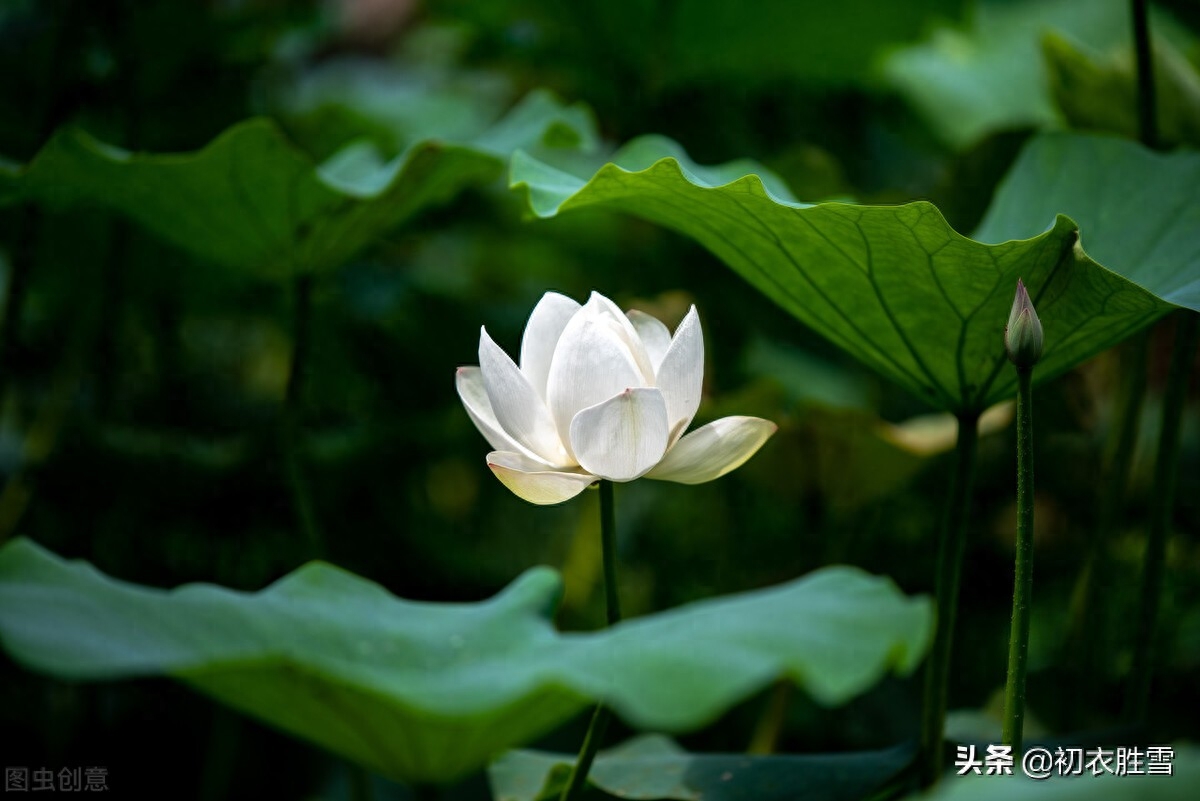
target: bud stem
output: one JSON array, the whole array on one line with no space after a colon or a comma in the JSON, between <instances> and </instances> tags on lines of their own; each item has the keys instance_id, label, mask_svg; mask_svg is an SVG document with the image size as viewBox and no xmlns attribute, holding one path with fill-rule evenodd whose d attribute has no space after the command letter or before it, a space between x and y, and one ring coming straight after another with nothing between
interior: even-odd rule
<instances>
[{"instance_id":1,"label":"bud stem","mask_svg":"<svg viewBox=\"0 0 1200 801\"><path fill-rule=\"evenodd\" d=\"M1032 435L1032 370L1018 368L1017 426L1017 531L1014 588L1002 739L1004 743L1012 746L1014 760L1019 760L1022 754L1022 747L1033 566L1034 485Z\"/></svg>"},{"instance_id":2,"label":"bud stem","mask_svg":"<svg viewBox=\"0 0 1200 801\"><path fill-rule=\"evenodd\" d=\"M621 616L616 577L616 534L614 492L613 483L602 479L599 483L602 557L605 585L607 621L610 626L620 622ZM573 801L580 796L586 784L586 780L611 716L609 709L602 703L596 706L575 764L560 797L560 801Z\"/></svg>"}]
</instances>

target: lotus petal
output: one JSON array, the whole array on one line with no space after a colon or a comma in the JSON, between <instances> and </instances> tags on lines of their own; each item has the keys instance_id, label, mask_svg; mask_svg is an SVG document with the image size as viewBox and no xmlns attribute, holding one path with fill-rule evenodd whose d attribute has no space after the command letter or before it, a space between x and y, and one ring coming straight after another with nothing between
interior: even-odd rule
<instances>
[{"instance_id":1,"label":"lotus petal","mask_svg":"<svg viewBox=\"0 0 1200 801\"><path fill-rule=\"evenodd\" d=\"M589 472L612 481L628 481L639 477L655 466L662 458L668 444L669 430L666 402L661 392L653 388L630 388L612 398L579 412L571 422L570 435L572 447L581 466Z\"/></svg>"},{"instance_id":2,"label":"lotus petal","mask_svg":"<svg viewBox=\"0 0 1200 801\"><path fill-rule=\"evenodd\" d=\"M487 460L489 468L506 487L523 500L540 505L557 504L574 497L596 481L597 477L583 473L554 471L520 453L497 451L489 454Z\"/></svg>"},{"instance_id":3,"label":"lotus petal","mask_svg":"<svg viewBox=\"0 0 1200 801\"><path fill-rule=\"evenodd\" d=\"M734 416L719 419L699 428L680 439L657 466L645 475L650 478L688 484L697 484L713 480L737 468L749 459L778 428L773 422L755 417Z\"/></svg>"},{"instance_id":4,"label":"lotus petal","mask_svg":"<svg viewBox=\"0 0 1200 801\"><path fill-rule=\"evenodd\" d=\"M520 357L520 368L536 391L545 401L547 380L555 348L562 333L570 320L582 307L575 300L554 292L546 292L531 314L523 334Z\"/></svg>"},{"instance_id":5,"label":"lotus petal","mask_svg":"<svg viewBox=\"0 0 1200 801\"><path fill-rule=\"evenodd\" d=\"M509 356L491 338L482 327L479 350L480 365L486 390L498 423L506 434L535 456L554 466L571 466L572 462L562 444L550 414L540 396Z\"/></svg>"}]
</instances>

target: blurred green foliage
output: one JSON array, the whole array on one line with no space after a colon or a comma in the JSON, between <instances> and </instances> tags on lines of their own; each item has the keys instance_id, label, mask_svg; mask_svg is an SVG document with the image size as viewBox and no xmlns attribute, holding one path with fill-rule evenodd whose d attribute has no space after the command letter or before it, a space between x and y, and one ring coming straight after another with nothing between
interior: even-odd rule
<instances>
[{"instance_id":1,"label":"blurred green foliage","mask_svg":"<svg viewBox=\"0 0 1200 801\"><path fill-rule=\"evenodd\" d=\"M676 139L700 164L750 157L772 168L801 200L934 201L957 231L973 231L1031 127L1047 124L1129 132L1125 113L1094 113L1129 101L1097 71L1042 38L1051 28L1076 47L1115 52L1129 40L1118 3L1057 0L1049 28L1022 28L1020 44L987 44L987 65L956 62L943 47L1006 3L892 2L774 2L749 21L714 2L314 2L310 0L11 0L0 6L0 165L24 165L67 124L130 152L190 153L252 115L269 116L308 165L365 140L386 162L424 137L464 141L538 87L589 105L609 146L652 131ZM632 615L788 579L835 561L890 575L909 593L931 590L933 540L949 467L944 420L905 422L930 410L917 398L872 374L786 315L693 242L642 221L592 210L532 225L498 179L472 187L380 235L312 286L310 341L298 418L299 449L326 558L407 598L480 600L538 562L562 568L567 583L560 624L589 629L602 621L593 494L559 508L531 508L487 475L484 444L453 393L452 368L474 362L481 323L512 353L531 307L548 288L582 299L592 288L675 323L696 302L707 334L707 394L698 422L729 413L764 415L782 425L774 440L744 468L702 489L646 481L617 488L623 601ZM0 265L6 274L0 354L0 538L19 534L127 580L164 587L198 579L254 591L310 559L277 440L295 345L293 285L260 275L218 269L98 205L63 209L21 204L0 211ZM5 661L1 699L6 765L109 765L111 782L132 794L202 799L346 797L345 766L161 680L84 686L42 679ZM1116 360L1108 353L1037 390L1038 532L1029 711L1049 728L1089 745L1118 720L1143 533L1158 395L1173 334L1169 323L1151 331L1150 398L1128 501L1112 546L1116 578L1102 595L1114 611L1095 685L1084 697L1063 644L1084 554L1097 523L1096 475L1112 425ZM951 708L981 709L1002 682L1011 594L1014 445L1004 424L983 439L951 690ZM1185 434L1162 637L1163 657L1149 732L1124 733L1143 744L1195 736L1200 670L1200 435L1193 392ZM786 709L778 745L807 752L886 747L916 735L917 687L893 680L836 713L798 697ZM769 699L760 696L684 742L693 751L744 750ZM1195 76L1197 11L1179 0L1154 21L1176 49L1174 67ZM959 87L973 103L939 120L921 92ZM977 124L972 108L1005 109L994 83L1035 111ZM925 81L895 81L897 58L928 46ZM1097 6L1118 8L1104 41L1090 37ZM578 721L543 744L570 752L583 728ZM454 792L461 798L487 797L479 776ZM545 158L571 169L571 149L553 146ZM1170 103L1189 103L1188 77ZM1071 105L1054 94L1071 77Z\"/></svg>"}]
</instances>

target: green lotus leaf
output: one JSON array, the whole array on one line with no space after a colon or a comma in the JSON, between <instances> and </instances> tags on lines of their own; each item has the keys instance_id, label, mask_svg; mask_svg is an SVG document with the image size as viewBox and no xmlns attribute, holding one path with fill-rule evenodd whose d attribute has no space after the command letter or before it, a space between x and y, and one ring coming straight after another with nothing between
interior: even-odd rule
<instances>
[{"instance_id":1,"label":"green lotus leaf","mask_svg":"<svg viewBox=\"0 0 1200 801\"><path fill-rule=\"evenodd\" d=\"M1133 142L1097 135L1042 134L1028 143L1000 187L975 236L985 242L999 242L1046 224L1057 213L1067 214L1079 224L1082 240L1090 256L1169 303L1200 311L1200 153L1184 151L1167 154L1154 153ZM1047 328L1047 347L1054 346ZM1047 318L1039 304L1039 317Z\"/></svg>"},{"instance_id":2,"label":"green lotus leaf","mask_svg":"<svg viewBox=\"0 0 1200 801\"><path fill-rule=\"evenodd\" d=\"M233 125L200 151L184 154L133 154L108 145L75 128L61 130L23 169L0 168L0 206L32 201L56 207L80 205L105 208L124 214L162 238L210 262L271 277L327 270L338 266L371 241L431 206L445 201L468 185L497 179L511 150L541 143L577 145L592 141L587 113L580 107L565 107L545 93L534 92L496 124L466 142L456 144L433 139L419 140L394 159L385 162L367 142L352 143L319 165L289 142L273 121L261 117Z\"/></svg>"},{"instance_id":3,"label":"green lotus leaf","mask_svg":"<svg viewBox=\"0 0 1200 801\"><path fill-rule=\"evenodd\" d=\"M656 222L697 240L794 317L869 366L944 411L977 412L1014 393L1016 378L1004 355L1003 334L1018 277L1030 287L1045 330L1046 351L1034 376L1046 381L1145 326L1172 308L1167 302L1093 261L1080 245L1076 224L1067 216L1047 214L1005 243L985 244L954 232L936 207L926 202L886 206L797 203L774 176L746 161L709 169L690 162L676 144L655 137L634 141L588 179L559 171L520 151L514 152L510 178L537 216L548 217L585 206L616 209ZM1150 230L1162 227L1150 208L1138 216Z\"/></svg>"},{"instance_id":4,"label":"green lotus leaf","mask_svg":"<svg viewBox=\"0 0 1200 801\"><path fill-rule=\"evenodd\" d=\"M832 567L780 586L690 605L588 634L557 634L549 619L561 593L561 579L548 567L530 570L489 601L452 605L400 600L373 583L324 563L310 563L258 593L241 593L202 583L168 591L122 583L81 562L67 562L23 538L0 548L0 641L14 658L31 668L71 680L169 675L238 709L397 780L446 782L477 769L498 754L542 734L602 699L632 726L679 732L707 725L728 708L781 677L789 677L821 704L841 704L870 687L891 670L905 674L917 666L929 642L933 622L928 598L905 598L891 582L849 567Z\"/></svg>"},{"instance_id":5,"label":"green lotus leaf","mask_svg":"<svg viewBox=\"0 0 1200 801\"><path fill-rule=\"evenodd\" d=\"M858 801L902 772L911 763L914 748L903 745L880 751L797 755L697 754L686 751L662 735L642 735L598 754L588 778L590 784L613 797L629 799L675 799L679 801L792 801L800 797L809 801ZM487 769L495 801L543 801L559 797L576 755L520 750L507 753Z\"/></svg>"}]
</instances>

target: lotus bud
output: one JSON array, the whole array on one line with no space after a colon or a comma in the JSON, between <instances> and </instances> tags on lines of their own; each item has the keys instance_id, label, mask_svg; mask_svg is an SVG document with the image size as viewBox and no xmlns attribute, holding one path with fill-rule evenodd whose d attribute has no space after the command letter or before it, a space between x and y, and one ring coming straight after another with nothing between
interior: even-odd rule
<instances>
[{"instance_id":1,"label":"lotus bud","mask_svg":"<svg viewBox=\"0 0 1200 801\"><path fill-rule=\"evenodd\" d=\"M1016 294L1005 331L1005 345L1008 358L1018 369L1029 370L1040 360L1043 349L1043 329L1035 309L1023 282L1018 278Z\"/></svg>"}]
</instances>

